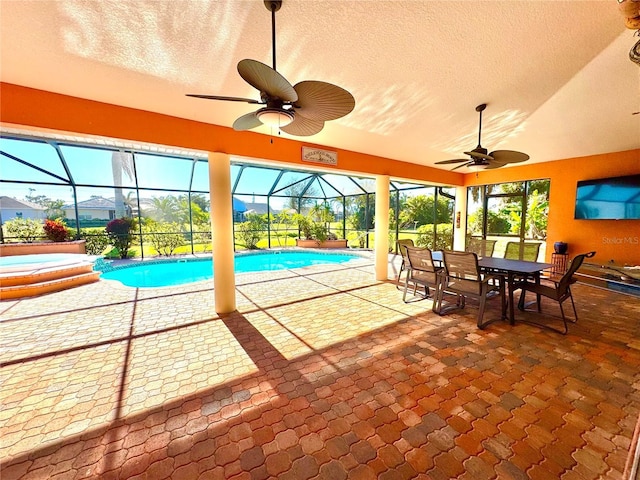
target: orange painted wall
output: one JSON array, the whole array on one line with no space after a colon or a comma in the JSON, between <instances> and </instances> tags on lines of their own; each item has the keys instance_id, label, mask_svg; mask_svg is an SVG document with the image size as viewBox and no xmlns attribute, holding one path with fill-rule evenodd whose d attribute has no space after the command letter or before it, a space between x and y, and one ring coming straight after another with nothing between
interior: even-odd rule
<instances>
[{"instance_id":1,"label":"orange painted wall","mask_svg":"<svg viewBox=\"0 0 640 480\"><path fill-rule=\"evenodd\" d=\"M577 180L640 173L640 149L629 151L486 171L466 175L400 161L288 139L278 138L271 145L269 136L248 132L237 132L228 128L115 105L107 104L0 82L0 123L34 129L47 129L135 141L270 160L303 167L312 166L300 160L303 145L338 151L338 171L387 175L394 177L451 185L475 185L541 178L551 178L547 255L551 256L553 241L562 240L570 243L570 254L594 250L598 252L594 260L603 264L613 259L617 264L640 264L640 221L573 220L573 213Z\"/></svg>"},{"instance_id":2,"label":"orange painted wall","mask_svg":"<svg viewBox=\"0 0 640 480\"><path fill-rule=\"evenodd\" d=\"M466 186L545 178L550 178L549 210L547 239L547 259L550 259L554 241L564 241L568 243L570 257L576 254L595 250L598 254L590 261L594 263L605 264L613 260L616 265L640 265L640 220L574 220L574 211L577 181L582 180L636 174L640 174L640 149L635 150L562 160L479 172L464 176Z\"/></svg>"},{"instance_id":3,"label":"orange painted wall","mask_svg":"<svg viewBox=\"0 0 640 480\"><path fill-rule=\"evenodd\" d=\"M287 163L308 168L314 166L330 170L383 175L449 185L463 185L463 174L365 154L290 139L276 138L270 143L272 137L247 131L237 132L230 128L190 120L53 93L0 82L0 123L101 136L211 152L219 152L246 157ZM302 145L338 151L338 166L334 167L301 162L301 151Z\"/></svg>"}]
</instances>

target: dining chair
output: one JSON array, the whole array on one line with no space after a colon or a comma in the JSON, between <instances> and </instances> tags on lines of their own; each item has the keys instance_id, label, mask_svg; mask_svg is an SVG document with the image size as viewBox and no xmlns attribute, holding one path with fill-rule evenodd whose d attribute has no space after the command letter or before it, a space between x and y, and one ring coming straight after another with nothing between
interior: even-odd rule
<instances>
[{"instance_id":1,"label":"dining chair","mask_svg":"<svg viewBox=\"0 0 640 480\"><path fill-rule=\"evenodd\" d=\"M504 255L505 259L521 260L534 262L537 261L541 243L535 242L507 242ZM516 278L516 281L523 281L529 276L525 275L521 275Z\"/></svg>"},{"instance_id":2,"label":"dining chair","mask_svg":"<svg viewBox=\"0 0 640 480\"><path fill-rule=\"evenodd\" d=\"M516 287L521 288L521 293L517 308L524 311L525 307L526 292L531 292L536 294L537 312L542 313L541 302L541 297L545 297L558 302L564 327L564 330L557 329L549 325L533 321L526 321L528 322L564 334L568 333L568 325L567 320L573 323L577 323L578 317L570 286L577 281L574 276L586 258L594 257L595 251L577 255L572 259L568 268L565 274L558 278L549 278L550 283L536 283L525 280L519 283ZM573 319L568 319L563 308L563 302L569 299L571 300L574 315Z\"/></svg>"},{"instance_id":3,"label":"dining chair","mask_svg":"<svg viewBox=\"0 0 640 480\"><path fill-rule=\"evenodd\" d=\"M528 261L537 261L541 243L535 242L507 242L505 250L504 258L507 259L523 260Z\"/></svg>"},{"instance_id":4,"label":"dining chair","mask_svg":"<svg viewBox=\"0 0 640 480\"><path fill-rule=\"evenodd\" d=\"M433 300L434 298L433 307L434 311L440 289L441 275L443 268L435 265L433 259L432 253L430 249L413 247L404 245L404 248L407 254L408 263L403 296L403 302L408 303L406 299L409 284L412 283L414 287L414 297L416 294L417 288L419 285L425 288L425 294L423 298L429 298L430 289L434 289Z\"/></svg>"},{"instance_id":5,"label":"dining chair","mask_svg":"<svg viewBox=\"0 0 640 480\"><path fill-rule=\"evenodd\" d=\"M481 257L492 257L495 248L496 240L483 239L472 237L468 239L465 250L467 252L472 252Z\"/></svg>"},{"instance_id":6,"label":"dining chair","mask_svg":"<svg viewBox=\"0 0 640 480\"><path fill-rule=\"evenodd\" d=\"M396 241L397 247L401 255L402 259L399 271L397 277L397 283L400 284L402 272L406 270L408 266L407 254L404 247L415 247L413 239L400 239Z\"/></svg>"},{"instance_id":7,"label":"dining chair","mask_svg":"<svg viewBox=\"0 0 640 480\"><path fill-rule=\"evenodd\" d=\"M436 311L441 314L445 313L442 304L445 293L453 294L457 296L456 308L464 308L466 296L479 300L479 310L477 320L478 328L483 329L495 320L483 321L484 313L487 299L498 293L501 300L501 319L506 318L505 284L504 277L488 273L484 273L479 269L477 253L472 252L443 251L444 271L437 302Z\"/></svg>"}]
</instances>

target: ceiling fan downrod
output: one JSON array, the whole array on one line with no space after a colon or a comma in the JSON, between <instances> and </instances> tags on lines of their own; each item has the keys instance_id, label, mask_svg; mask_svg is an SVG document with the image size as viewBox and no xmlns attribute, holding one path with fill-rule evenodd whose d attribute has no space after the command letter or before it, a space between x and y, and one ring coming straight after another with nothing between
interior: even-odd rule
<instances>
[{"instance_id":1,"label":"ceiling fan downrod","mask_svg":"<svg viewBox=\"0 0 640 480\"><path fill-rule=\"evenodd\" d=\"M481 146L481 142L482 122L482 112L486 109L487 105L488 104L481 104L476 107L476 111L479 112L480 116L479 121L478 144L477 149L483 148Z\"/></svg>"},{"instance_id":2,"label":"ceiling fan downrod","mask_svg":"<svg viewBox=\"0 0 640 480\"><path fill-rule=\"evenodd\" d=\"M264 3L267 9L271 12L272 28L272 48L273 70L277 71L276 66L276 34L275 13L281 8L282 4L282 0L264 0Z\"/></svg>"}]
</instances>

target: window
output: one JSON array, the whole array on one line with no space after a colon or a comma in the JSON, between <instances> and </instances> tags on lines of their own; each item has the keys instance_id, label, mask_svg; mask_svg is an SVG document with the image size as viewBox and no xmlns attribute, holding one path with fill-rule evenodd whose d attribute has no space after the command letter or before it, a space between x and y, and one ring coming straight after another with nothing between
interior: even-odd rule
<instances>
[{"instance_id":1,"label":"window","mask_svg":"<svg viewBox=\"0 0 640 480\"><path fill-rule=\"evenodd\" d=\"M210 251L211 237L208 158L204 152L167 152L164 147L141 149L105 139L99 143L61 142L53 138L40 138L10 135L0 137L0 181L4 195L42 205L45 210L34 212L38 217L63 218L78 236L99 236L108 222L114 218L131 217L137 220L135 255L156 254L159 250L152 244L162 237L181 242L180 253ZM373 247L376 182L371 178L302 169L289 169L272 165L261 165L237 159L231 162L230 171L235 223L246 222L245 212L265 216L266 224L260 246L293 246L298 227L292 219L294 212L304 213L320 208L331 213L330 231L349 240L351 246ZM390 187L389 240L392 247L397 238L414 237L419 245L443 248L451 246L454 188L409 183L393 180ZM409 214L402 213L404 208L412 208ZM35 215L30 210L25 216Z\"/></svg>"},{"instance_id":2,"label":"window","mask_svg":"<svg viewBox=\"0 0 640 480\"><path fill-rule=\"evenodd\" d=\"M498 184L476 186L468 188L467 217L467 237L488 238L497 240L493 256L501 256L508 241L537 241L544 242L546 238L548 206L548 197L550 182L547 178L527 181ZM543 250L540 255L544 256Z\"/></svg>"}]
</instances>

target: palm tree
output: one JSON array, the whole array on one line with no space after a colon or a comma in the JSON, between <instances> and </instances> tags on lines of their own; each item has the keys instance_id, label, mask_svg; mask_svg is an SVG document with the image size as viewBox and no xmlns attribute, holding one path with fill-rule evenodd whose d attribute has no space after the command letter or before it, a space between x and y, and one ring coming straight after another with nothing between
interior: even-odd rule
<instances>
[{"instance_id":1,"label":"palm tree","mask_svg":"<svg viewBox=\"0 0 640 480\"><path fill-rule=\"evenodd\" d=\"M152 197L153 219L160 222L174 222L178 221L179 213L179 206L177 198L169 194L168 196Z\"/></svg>"},{"instance_id":2,"label":"palm tree","mask_svg":"<svg viewBox=\"0 0 640 480\"><path fill-rule=\"evenodd\" d=\"M111 162L114 185L114 194L115 212L116 218L121 218L129 216L129 212L127 210L122 187L123 171L130 180L132 180L134 176L133 157L131 153L120 151L113 151L112 153Z\"/></svg>"}]
</instances>

